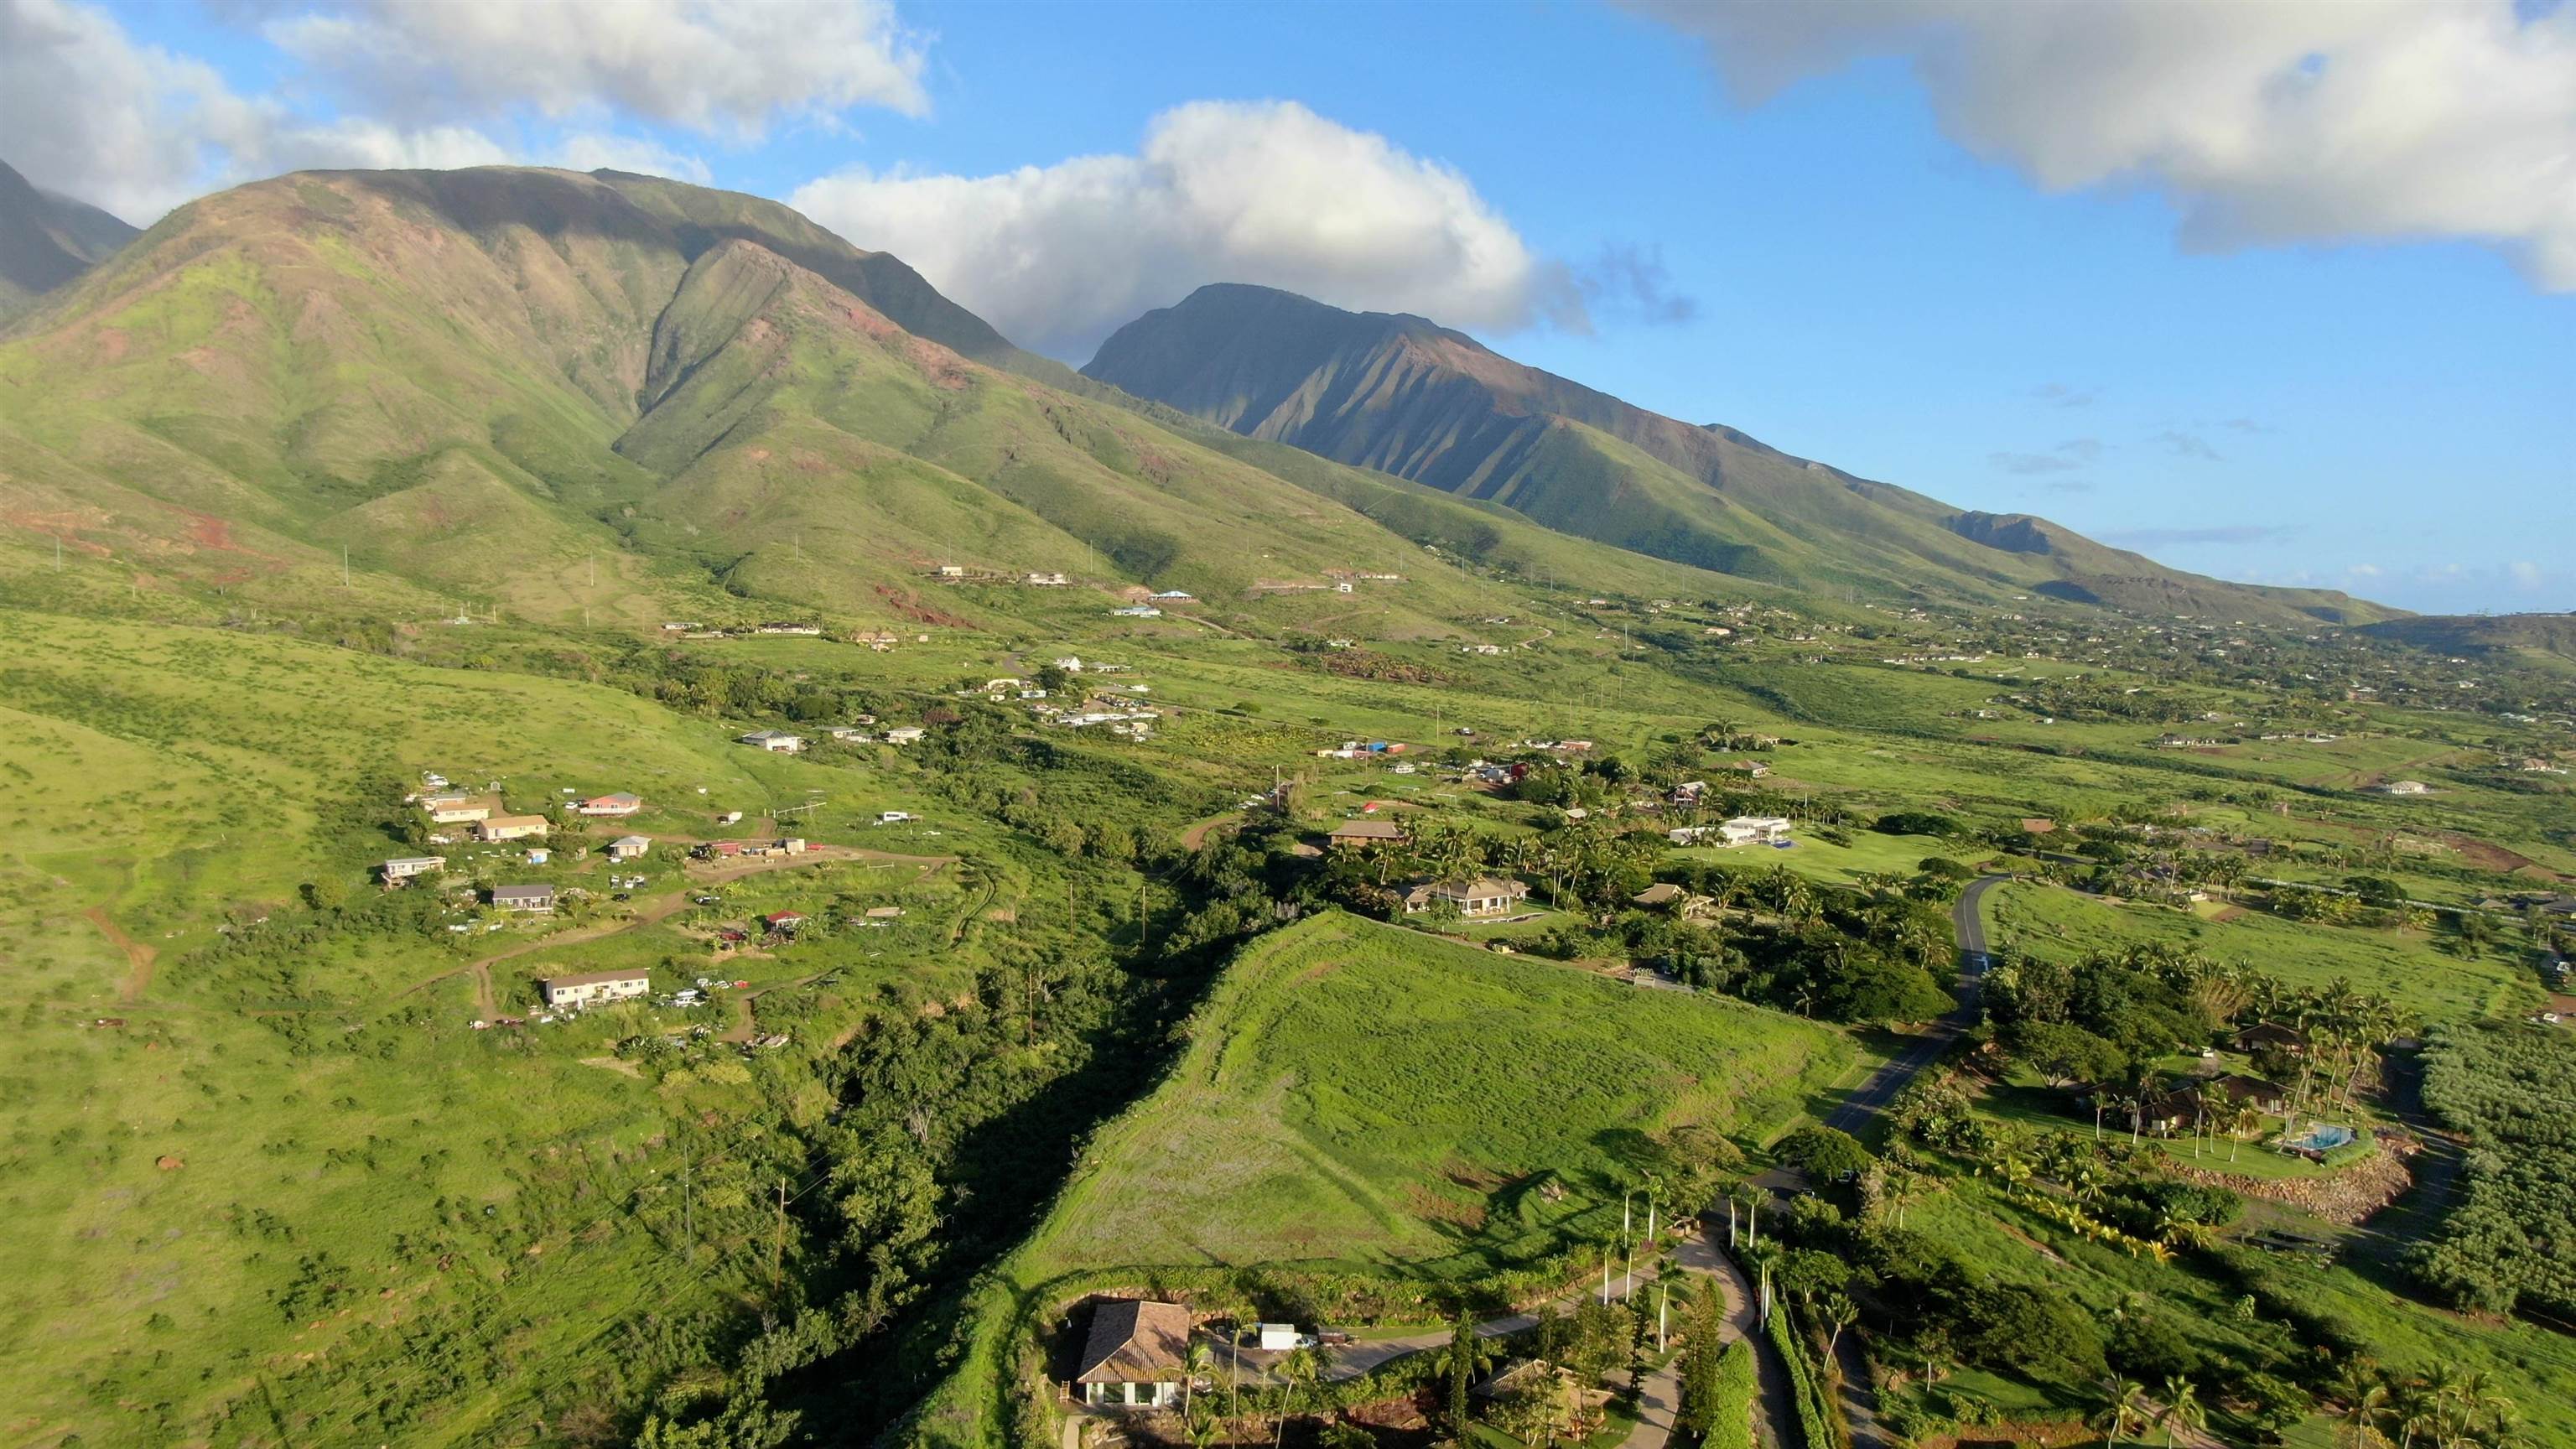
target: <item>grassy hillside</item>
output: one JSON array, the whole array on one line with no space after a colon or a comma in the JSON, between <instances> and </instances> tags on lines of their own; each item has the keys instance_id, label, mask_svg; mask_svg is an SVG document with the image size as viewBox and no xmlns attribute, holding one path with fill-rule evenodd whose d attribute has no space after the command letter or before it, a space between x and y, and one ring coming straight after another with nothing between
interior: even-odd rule
<instances>
[{"instance_id":1,"label":"grassy hillside","mask_svg":"<svg viewBox=\"0 0 2576 1449\"><path fill-rule=\"evenodd\" d=\"M1321 1258L1361 1262L1455 1258L1466 1274L1539 1257L1599 1229L1601 1213L1659 1159L1658 1141L1677 1128L1761 1132L1846 1068L1849 1044L1817 1026L1736 1004L1641 990L1542 960L1496 956L1337 914L1278 933L1241 958L1191 1026L1191 1048L1158 1092L1101 1136L1029 1257L1039 1271L1151 1263L1245 1264Z\"/></svg>"},{"instance_id":2,"label":"grassy hillside","mask_svg":"<svg viewBox=\"0 0 2576 1449\"><path fill-rule=\"evenodd\" d=\"M1438 1282L1471 1297L1513 1277L1532 1290L1579 1271L1572 1259L1617 1231L1623 1191L1710 1154L1709 1140L1735 1136L1756 1147L1858 1060L1849 1039L1810 1023L1715 998L1645 991L1559 964L1475 950L1335 912L1279 930L1236 957L1186 1027L1188 1045L1159 1088L1094 1136L1051 1214L966 1305L965 1361L911 1419L910 1443L989 1444L1022 1412L1031 1328L1053 1321L1062 1302L1098 1286L1148 1284L1215 1303L1262 1297L1257 1308L1349 1321L1365 1301L1405 1322L1437 1317L1425 1296Z\"/></svg>"}]
</instances>

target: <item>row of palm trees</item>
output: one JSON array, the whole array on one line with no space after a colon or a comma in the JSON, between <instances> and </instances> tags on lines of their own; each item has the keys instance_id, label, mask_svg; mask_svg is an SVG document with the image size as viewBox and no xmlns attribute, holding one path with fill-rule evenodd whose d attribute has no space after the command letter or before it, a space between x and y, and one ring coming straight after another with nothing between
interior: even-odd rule
<instances>
[{"instance_id":1,"label":"row of palm trees","mask_svg":"<svg viewBox=\"0 0 2576 1449\"><path fill-rule=\"evenodd\" d=\"M2165 1445L2170 1449L2181 1432L2205 1432L2208 1414L2189 1378L2169 1375L2162 1383L2161 1400L2151 1395L2145 1385L2115 1374L2106 1378L2100 1386L2097 1408L2087 1419L2088 1426L2105 1431L2106 1445L2114 1448L2126 1438L2142 1439L2150 1429L2161 1428Z\"/></svg>"}]
</instances>

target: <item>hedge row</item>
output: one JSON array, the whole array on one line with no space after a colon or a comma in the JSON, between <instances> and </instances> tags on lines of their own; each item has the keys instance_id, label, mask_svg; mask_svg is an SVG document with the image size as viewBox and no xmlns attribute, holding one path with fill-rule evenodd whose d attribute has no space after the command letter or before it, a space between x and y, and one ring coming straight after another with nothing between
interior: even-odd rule
<instances>
[{"instance_id":1,"label":"hedge row","mask_svg":"<svg viewBox=\"0 0 2576 1449\"><path fill-rule=\"evenodd\" d=\"M1805 1347L1789 1323L1789 1313L1784 1308L1771 1314L1768 1328L1770 1339L1787 1367L1799 1420L1799 1443L1803 1449L1838 1449L1839 1441L1833 1429L1833 1413Z\"/></svg>"}]
</instances>

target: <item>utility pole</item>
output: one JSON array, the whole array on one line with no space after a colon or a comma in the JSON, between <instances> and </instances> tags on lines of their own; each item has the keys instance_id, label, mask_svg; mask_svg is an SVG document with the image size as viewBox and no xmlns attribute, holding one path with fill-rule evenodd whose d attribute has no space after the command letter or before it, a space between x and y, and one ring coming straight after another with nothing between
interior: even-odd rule
<instances>
[{"instance_id":1,"label":"utility pole","mask_svg":"<svg viewBox=\"0 0 2576 1449\"><path fill-rule=\"evenodd\" d=\"M692 1180L693 1164L684 1163L683 1174L685 1256L694 1261L694 1242Z\"/></svg>"},{"instance_id":2,"label":"utility pole","mask_svg":"<svg viewBox=\"0 0 2576 1449\"><path fill-rule=\"evenodd\" d=\"M773 1249L773 1291L779 1287L782 1279L783 1246L786 1228L787 1181L781 1176L778 1186L778 1214Z\"/></svg>"},{"instance_id":3,"label":"utility pole","mask_svg":"<svg viewBox=\"0 0 2576 1449\"><path fill-rule=\"evenodd\" d=\"M344 543L343 555L343 581L344 589L349 587L351 582L350 575L350 559L349 546Z\"/></svg>"},{"instance_id":4,"label":"utility pole","mask_svg":"<svg viewBox=\"0 0 2576 1449\"><path fill-rule=\"evenodd\" d=\"M62 567L62 539L59 532L54 536L54 571L60 571Z\"/></svg>"}]
</instances>

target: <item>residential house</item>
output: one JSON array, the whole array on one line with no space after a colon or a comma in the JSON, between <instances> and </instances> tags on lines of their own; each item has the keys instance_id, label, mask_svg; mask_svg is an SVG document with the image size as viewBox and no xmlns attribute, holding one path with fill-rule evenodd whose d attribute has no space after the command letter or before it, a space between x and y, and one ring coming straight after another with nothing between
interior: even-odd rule
<instances>
[{"instance_id":1,"label":"residential house","mask_svg":"<svg viewBox=\"0 0 2576 1449\"><path fill-rule=\"evenodd\" d=\"M2261 1022L2239 1031L2234 1039L2235 1048L2247 1054L2274 1048L2292 1055L2304 1054L2310 1043L2305 1033L2294 1028L2271 1022Z\"/></svg>"},{"instance_id":2,"label":"residential house","mask_svg":"<svg viewBox=\"0 0 2576 1449\"><path fill-rule=\"evenodd\" d=\"M544 817L532 815L502 815L479 821L474 828L477 839L487 843L527 838L545 838L549 831L549 823Z\"/></svg>"},{"instance_id":3,"label":"residential house","mask_svg":"<svg viewBox=\"0 0 2576 1449\"><path fill-rule=\"evenodd\" d=\"M1787 838L1794 823L1784 817L1747 817L1733 817L1722 823L1719 829L1725 844L1733 846L1749 843L1773 843Z\"/></svg>"},{"instance_id":4,"label":"residential house","mask_svg":"<svg viewBox=\"0 0 2576 1449\"><path fill-rule=\"evenodd\" d=\"M425 796L420 803L424 811L433 823L448 824L479 822L490 816L492 807L488 800L481 797L455 795Z\"/></svg>"},{"instance_id":5,"label":"residential house","mask_svg":"<svg viewBox=\"0 0 2576 1449\"><path fill-rule=\"evenodd\" d=\"M1331 844L1361 849L1374 848L1382 844L1403 842L1408 838L1402 827L1393 821L1372 819L1361 819L1342 822L1332 828L1328 837Z\"/></svg>"},{"instance_id":6,"label":"residential house","mask_svg":"<svg viewBox=\"0 0 2576 1449\"><path fill-rule=\"evenodd\" d=\"M1194 596L1184 591L1178 590L1167 590L1154 593L1149 596L1151 599L1179 602L1195 601Z\"/></svg>"},{"instance_id":7,"label":"residential house","mask_svg":"<svg viewBox=\"0 0 2576 1449\"><path fill-rule=\"evenodd\" d=\"M444 857L428 856L429 857L397 858L383 862L380 868L383 878L388 884L399 883L413 877L443 870L446 862Z\"/></svg>"},{"instance_id":8,"label":"residential house","mask_svg":"<svg viewBox=\"0 0 2576 1449\"><path fill-rule=\"evenodd\" d=\"M1162 616L1162 609L1152 606L1138 605L1118 608L1111 611L1112 615L1116 617L1143 618L1157 618Z\"/></svg>"},{"instance_id":9,"label":"residential house","mask_svg":"<svg viewBox=\"0 0 2576 1449\"><path fill-rule=\"evenodd\" d=\"M1679 783L1673 787L1670 796L1671 803L1679 807L1694 807L1700 804L1708 787L1705 781L1693 780Z\"/></svg>"},{"instance_id":10,"label":"residential house","mask_svg":"<svg viewBox=\"0 0 2576 1449\"><path fill-rule=\"evenodd\" d=\"M924 737L925 729L919 726L900 726L889 729L886 733L887 742L899 745L917 742Z\"/></svg>"},{"instance_id":11,"label":"residential house","mask_svg":"<svg viewBox=\"0 0 2576 1449\"><path fill-rule=\"evenodd\" d=\"M1025 586L1036 587L1064 587L1068 581L1062 572L1033 572L1024 573L1022 582Z\"/></svg>"},{"instance_id":12,"label":"residential house","mask_svg":"<svg viewBox=\"0 0 2576 1449\"><path fill-rule=\"evenodd\" d=\"M2261 1078L2245 1075L2232 1075L2218 1080L2217 1088L2232 1101L2240 1105L2250 1106L2267 1115L2278 1115L2286 1110L2288 1097L2286 1089Z\"/></svg>"},{"instance_id":13,"label":"residential house","mask_svg":"<svg viewBox=\"0 0 2576 1449\"><path fill-rule=\"evenodd\" d=\"M762 730L738 737L738 742L756 747L772 753L799 753L805 748L805 741L795 734L774 730Z\"/></svg>"},{"instance_id":14,"label":"residential house","mask_svg":"<svg viewBox=\"0 0 2576 1449\"><path fill-rule=\"evenodd\" d=\"M1510 914L1528 894L1528 887L1519 881L1493 877L1479 877L1469 880L1450 882L1431 882L1414 885L1404 896L1404 908L1409 915L1430 910L1436 902L1446 901L1454 904L1466 919L1487 919Z\"/></svg>"},{"instance_id":15,"label":"residential house","mask_svg":"<svg viewBox=\"0 0 2576 1449\"><path fill-rule=\"evenodd\" d=\"M2422 796L2432 793L2430 787L2423 782L2412 780L2398 780L2379 787L2379 792L2393 796Z\"/></svg>"},{"instance_id":16,"label":"residential house","mask_svg":"<svg viewBox=\"0 0 2576 1449\"><path fill-rule=\"evenodd\" d=\"M575 807L577 814L588 817L607 817L622 818L639 812L644 803L639 796L624 791L577 801Z\"/></svg>"},{"instance_id":17,"label":"residential house","mask_svg":"<svg viewBox=\"0 0 2576 1449\"><path fill-rule=\"evenodd\" d=\"M847 743L863 743L872 742L873 736L865 729L855 726L830 727L827 732L831 738L838 742Z\"/></svg>"},{"instance_id":18,"label":"residential house","mask_svg":"<svg viewBox=\"0 0 2576 1449\"><path fill-rule=\"evenodd\" d=\"M1088 1335L1070 1386L1085 1405L1102 1408L1159 1408L1175 1403L1188 1376L1187 1357L1192 1325L1188 1309L1180 1304L1135 1299L1105 1299L1093 1303Z\"/></svg>"},{"instance_id":19,"label":"residential house","mask_svg":"<svg viewBox=\"0 0 2576 1449\"><path fill-rule=\"evenodd\" d=\"M544 979L540 984L549 1009L574 1010L645 996L650 990L649 974L643 969L621 969L577 974Z\"/></svg>"},{"instance_id":20,"label":"residential house","mask_svg":"<svg viewBox=\"0 0 2576 1449\"><path fill-rule=\"evenodd\" d=\"M638 835L629 835L612 840L606 847L608 858L615 862L629 861L643 857L649 849L651 842L649 838Z\"/></svg>"},{"instance_id":21,"label":"residential house","mask_svg":"<svg viewBox=\"0 0 2576 1449\"><path fill-rule=\"evenodd\" d=\"M2200 1105L2196 1095L2188 1090L2150 1090L2142 1095L2133 1110L2138 1130L2159 1135L2180 1131L2197 1125L2200 1115Z\"/></svg>"},{"instance_id":22,"label":"residential house","mask_svg":"<svg viewBox=\"0 0 2576 1449\"><path fill-rule=\"evenodd\" d=\"M790 910L772 913L762 917L763 924L769 933L776 935L793 935L806 919L802 913Z\"/></svg>"},{"instance_id":23,"label":"residential house","mask_svg":"<svg viewBox=\"0 0 2576 1449\"><path fill-rule=\"evenodd\" d=\"M491 903L502 910L535 913L551 913L555 906L555 888L549 884L499 885L491 890Z\"/></svg>"}]
</instances>

